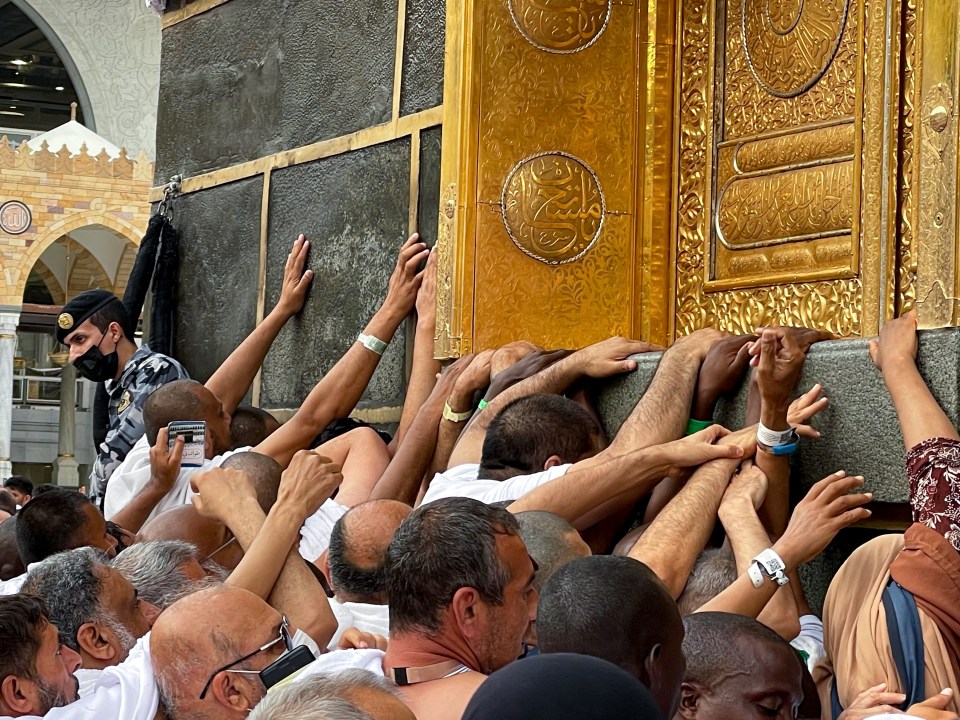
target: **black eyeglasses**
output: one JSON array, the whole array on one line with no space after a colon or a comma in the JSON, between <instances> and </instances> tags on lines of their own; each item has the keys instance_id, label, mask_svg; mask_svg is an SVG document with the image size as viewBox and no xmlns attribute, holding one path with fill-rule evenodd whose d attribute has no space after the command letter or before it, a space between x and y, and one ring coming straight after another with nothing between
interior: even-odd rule
<instances>
[{"instance_id":1,"label":"black eyeglasses","mask_svg":"<svg viewBox=\"0 0 960 720\"><path fill-rule=\"evenodd\" d=\"M224 671L242 674L260 674L259 670L240 670L232 669L235 665L239 664L273 647L279 642L283 642L287 653L293 649L292 639L289 633L289 626L287 618L283 614L280 625L279 636L256 650L218 669L211 674L199 696L200 701L204 699L216 675Z\"/></svg>"}]
</instances>

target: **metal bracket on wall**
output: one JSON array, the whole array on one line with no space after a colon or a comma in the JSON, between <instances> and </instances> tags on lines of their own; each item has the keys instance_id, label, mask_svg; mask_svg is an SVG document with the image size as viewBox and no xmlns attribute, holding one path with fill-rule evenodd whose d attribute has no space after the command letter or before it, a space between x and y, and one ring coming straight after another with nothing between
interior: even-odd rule
<instances>
[{"instance_id":1,"label":"metal bracket on wall","mask_svg":"<svg viewBox=\"0 0 960 720\"><path fill-rule=\"evenodd\" d=\"M178 174L171 177L167 184L164 186L163 197L157 208L157 213L163 215L169 220L173 220L173 213L172 200L179 196L181 192L183 177Z\"/></svg>"}]
</instances>

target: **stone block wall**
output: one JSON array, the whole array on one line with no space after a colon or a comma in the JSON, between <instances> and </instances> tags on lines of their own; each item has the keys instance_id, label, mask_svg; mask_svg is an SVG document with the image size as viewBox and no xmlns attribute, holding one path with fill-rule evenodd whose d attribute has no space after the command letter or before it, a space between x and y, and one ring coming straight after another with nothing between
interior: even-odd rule
<instances>
[{"instance_id":1,"label":"stone block wall","mask_svg":"<svg viewBox=\"0 0 960 720\"><path fill-rule=\"evenodd\" d=\"M299 232L312 242L309 263L315 278L305 310L286 327L271 350L251 399L269 410L296 407L314 384L341 356L381 302L401 243L415 230L431 245L437 233L445 4L420 0L287 0L270 4L252 0L227 0L195 13L189 3L170 2L164 22L155 184L159 187L173 174L184 175L183 196L174 202L182 249L177 355L195 378L205 380L277 301L285 259ZM408 354L402 328L385 356L361 404L373 418L398 417L404 394Z\"/></svg>"}]
</instances>

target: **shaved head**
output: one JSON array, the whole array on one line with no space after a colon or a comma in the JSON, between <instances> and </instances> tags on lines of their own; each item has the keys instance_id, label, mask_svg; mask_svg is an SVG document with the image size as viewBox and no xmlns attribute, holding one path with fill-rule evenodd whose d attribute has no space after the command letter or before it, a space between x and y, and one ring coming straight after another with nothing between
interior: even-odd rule
<instances>
[{"instance_id":1,"label":"shaved head","mask_svg":"<svg viewBox=\"0 0 960 720\"><path fill-rule=\"evenodd\" d=\"M259 679L219 672L214 675L214 683L203 701L198 698L207 680L218 668L254 651L278 635L281 615L254 593L237 587L224 585L197 592L176 602L160 615L154 625L151 637L151 658L164 703L172 720L183 718L234 717L222 703L223 692L220 688L227 683L235 683L249 695L247 705L235 708L243 716L264 696L265 689ZM278 657L285 648L282 643L271 651L257 654L248 661L237 665L237 669L261 669Z\"/></svg>"},{"instance_id":2,"label":"shaved head","mask_svg":"<svg viewBox=\"0 0 960 720\"><path fill-rule=\"evenodd\" d=\"M374 500L356 505L337 521L331 535L328 557L332 587L341 600L374 604L386 604L386 597L383 569L388 547L396 531L413 510L408 505L394 500Z\"/></svg>"},{"instance_id":3,"label":"shaved head","mask_svg":"<svg viewBox=\"0 0 960 720\"><path fill-rule=\"evenodd\" d=\"M276 501L283 470L279 464L269 456L263 455L250 451L233 454L223 462L222 467L242 471L249 476L256 490L258 503L265 514L269 513L270 509Z\"/></svg>"},{"instance_id":4,"label":"shaved head","mask_svg":"<svg viewBox=\"0 0 960 720\"><path fill-rule=\"evenodd\" d=\"M160 429L175 421L196 420L204 420L204 398L200 392L206 388L196 380L181 379L163 385L150 394L144 406L144 419L146 436L151 446L155 444Z\"/></svg>"},{"instance_id":5,"label":"shaved head","mask_svg":"<svg viewBox=\"0 0 960 720\"><path fill-rule=\"evenodd\" d=\"M226 569L231 570L235 569L243 555L242 549L236 541L227 547L220 550L233 536L223 524L200 515L193 505L184 505L166 511L147 522L143 527L137 537L138 542L181 540L192 544L197 547L197 554L201 559L210 558Z\"/></svg>"}]
</instances>

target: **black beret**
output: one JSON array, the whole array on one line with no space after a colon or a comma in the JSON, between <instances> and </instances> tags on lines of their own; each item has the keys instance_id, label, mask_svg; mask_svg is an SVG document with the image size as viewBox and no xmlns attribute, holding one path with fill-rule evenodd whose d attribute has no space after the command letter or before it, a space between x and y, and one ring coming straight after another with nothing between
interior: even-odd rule
<instances>
[{"instance_id":1,"label":"black beret","mask_svg":"<svg viewBox=\"0 0 960 720\"><path fill-rule=\"evenodd\" d=\"M122 302L111 293L105 290L97 289L81 293L64 305L58 319L56 331L56 337L61 344L65 344L66 337L82 324L86 320L112 303L119 303L122 309ZM127 332L126 323L121 323L125 333Z\"/></svg>"}]
</instances>

